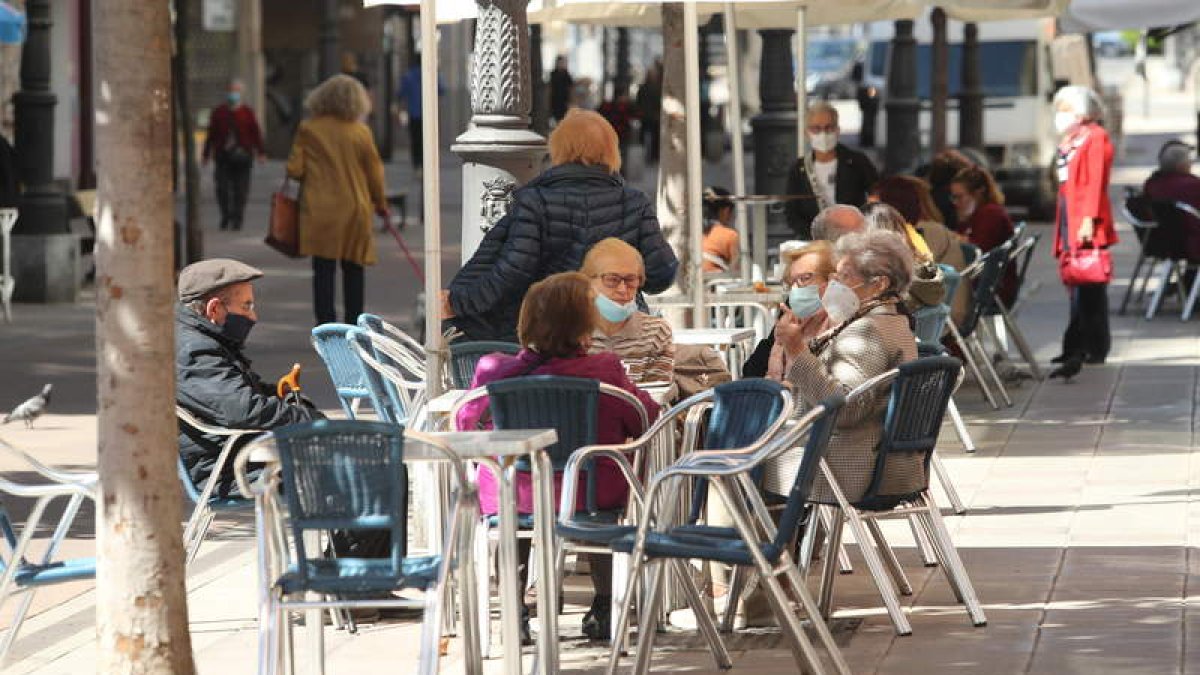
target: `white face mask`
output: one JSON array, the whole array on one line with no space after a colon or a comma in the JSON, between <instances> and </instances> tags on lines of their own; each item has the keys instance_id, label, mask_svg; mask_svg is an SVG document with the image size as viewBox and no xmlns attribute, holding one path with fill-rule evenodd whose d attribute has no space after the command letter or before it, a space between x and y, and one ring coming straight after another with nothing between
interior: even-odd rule
<instances>
[{"instance_id":1,"label":"white face mask","mask_svg":"<svg viewBox=\"0 0 1200 675\"><path fill-rule=\"evenodd\" d=\"M832 280L828 284L821 298L821 303L833 323L839 324L851 318L859 309L860 301L854 289L836 280Z\"/></svg>"},{"instance_id":2,"label":"white face mask","mask_svg":"<svg viewBox=\"0 0 1200 675\"><path fill-rule=\"evenodd\" d=\"M1054 117L1054 126L1057 133L1064 134L1077 124L1078 120L1075 113L1067 111L1057 111Z\"/></svg>"},{"instance_id":3,"label":"white face mask","mask_svg":"<svg viewBox=\"0 0 1200 675\"><path fill-rule=\"evenodd\" d=\"M822 132L820 133L809 133L808 136L811 147L816 151L824 153L833 151L836 147L838 142L838 134L835 132Z\"/></svg>"}]
</instances>

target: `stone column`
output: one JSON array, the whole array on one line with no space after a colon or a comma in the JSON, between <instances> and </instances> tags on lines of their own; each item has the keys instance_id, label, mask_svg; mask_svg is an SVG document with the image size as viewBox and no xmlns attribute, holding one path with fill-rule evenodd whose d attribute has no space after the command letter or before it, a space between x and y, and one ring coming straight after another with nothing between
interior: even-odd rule
<instances>
[{"instance_id":1,"label":"stone column","mask_svg":"<svg viewBox=\"0 0 1200 675\"><path fill-rule=\"evenodd\" d=\"M791 41L794 31L783 29L759 30L762 41L762 52L759 75L759 84L762 112L752 119L754 155L754 190L759 194L782 194L786 192L788 170L796 160L797 136L797 116ZM788 226L783 204L767 207L767 240L770 247L794 237Z\"/></svg>"},{"instance_id":2,"label":"stone column","mask_svg":"<svg viewBox=\"0 0 1200 675\"><path fill-rule=\"evenodd\" d=\"M917 75L916 42L913 36L914 21L910 20L897 20L895 24L895 33L892 44L890 69L887 86L887 145L885 157L885 173L898 173L917 166L921 149L919 131L919 101L917 97Z\"/></svg>"},{"instance_id":3,"label":"stone column","mask_svg":"<svg viewBox=\"0 0 1200 675\"><path fill-rule=\"evenodd\" d=\"M930 142L932 153L936 154L946 148L947 140L947 108L948 90L949 48L947 36L947 16L944 9L937 7L932 10L930 18L933 32L932 57L931 102L931 131Z\"/></svg>"},{"instance_id":4,"label":"stone column","mask_svg":"<svg viewBox=\"0 0 1200 675\"><path fill-rule=\"evenodd\" d=\"M319 80L323 81L340 72L339 38L339 0L320 0L320 20L318 37L319 49L318 53L319 61Z\"/></svg>"},{"instance_id":5,"label":"stone column","mask_svg":"<svg viewBox=\"0 0 1200 675\"><path fill-rule=\"evenodd\" d=\"M24 187L19 206L20 214L12 238L15 285L14 300L29 302L74 302L79 288L79 239L69 231L66 198L54 184L55 108L57 100L51 89L51 17L49 0L30 0L26 4L28 31L22 54L20 73L21 89L13 97L15 117L15 142L19 176Z\"/></svg>"},{"instance_id":6,"label":"stone column","mask_svg":"<svg viewBox=\"0 0 1200 675\"><path fill-rule=\"evenodd\" d=\"M544 138L530 130L532 97L530 66L532 58L529 41L526 0L476 0L478 8L471 86L472 116L467 131L458 137L451 150L463 159L462 224L462 261L468 260L486 233L506 214L513 190L539 173L547 152Z\"/></svg>"},{"instance_id":7,"label":"stone column","mask_svg":"<svg viewBox=\"0 0 1200 675\"><path fill-rule=\"evenodd\" d=\"M981 87L979 56L978 27L976 23L966 23L964 27L964 36L962 54L961 91L959 97L959 146L983 149L983 93Z\"/></svg>"}]
</instances>

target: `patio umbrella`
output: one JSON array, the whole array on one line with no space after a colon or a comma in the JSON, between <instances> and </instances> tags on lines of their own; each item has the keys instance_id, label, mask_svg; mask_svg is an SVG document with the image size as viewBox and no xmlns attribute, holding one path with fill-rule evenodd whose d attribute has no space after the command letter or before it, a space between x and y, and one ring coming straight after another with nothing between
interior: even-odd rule
<instances>
[{"instance_id":1,"label":"patio umbrella","mask_svg":"<svg viewBox=\"0 0 1200 675\"><path fill-rule=\"evenodd\" d=\"M26 33L26 15L6 2L0 1L0 44L18 44L24 41Z\"/></svg>"}]
</instances>

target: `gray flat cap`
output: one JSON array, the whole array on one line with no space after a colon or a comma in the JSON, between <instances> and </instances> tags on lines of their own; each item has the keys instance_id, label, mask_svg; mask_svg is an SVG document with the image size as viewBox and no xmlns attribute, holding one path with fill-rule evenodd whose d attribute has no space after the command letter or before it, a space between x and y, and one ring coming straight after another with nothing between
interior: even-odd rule
<instances>
[{"instance_id":1,"label":"gray flat cap","mask_svg":"<svg viewBox=\"0 0 1200 675\"><path fill-rule=\"evenodd\" d=\"M250 281L262 277L263 271L232 259L209 259L192 264L184 268L180 273L178 281L178 294L180 302L187 303L231 284Z\"/></svg>"}]
</instances>

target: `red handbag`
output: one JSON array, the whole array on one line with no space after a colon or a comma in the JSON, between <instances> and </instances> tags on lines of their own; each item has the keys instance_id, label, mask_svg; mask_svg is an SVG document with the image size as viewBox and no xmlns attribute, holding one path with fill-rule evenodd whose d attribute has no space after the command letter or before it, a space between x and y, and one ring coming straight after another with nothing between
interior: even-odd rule
<instances>
[{"instance_id":1,"label":"red handbag","mask_svg":"<svg viewBox=\"0 0 1200 675\"><path fill-rule=\"evenodd\" d=\"M1101 248L1086 248L1084 249L1067 249L1061 253L1058 260L1060 277L1064 285L1071 286L1102 284L1111 283L1113 271L1111 255L1107 249Z\"/></svg>"}]
</instances>

